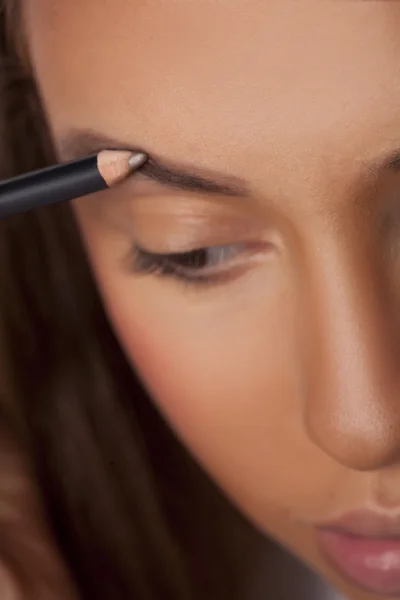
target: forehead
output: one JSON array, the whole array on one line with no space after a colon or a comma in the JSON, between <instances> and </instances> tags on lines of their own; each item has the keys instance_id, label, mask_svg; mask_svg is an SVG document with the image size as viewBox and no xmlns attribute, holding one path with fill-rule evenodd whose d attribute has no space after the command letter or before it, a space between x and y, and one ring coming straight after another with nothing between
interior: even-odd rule
<instances>
[{"instance_id":1,"label":"forehead","mask_svg":"<svg viewBox=\"0 0 400 600\"><path fill-rule=\"evenodd\" d=\"M188 157L201 166L227 170L259 180L270 170L286 168L286 184L288 170L299 178L304 171L303 164L313 162L315 171L328 163L341 169L399 145L400 135L400 3L388 1L228 0L73 0L64 2L53 0L26 0L25 5L28 40L47 108L56 134L71 126L99 130L180 160Z\"/></svg>"}]
</instances>

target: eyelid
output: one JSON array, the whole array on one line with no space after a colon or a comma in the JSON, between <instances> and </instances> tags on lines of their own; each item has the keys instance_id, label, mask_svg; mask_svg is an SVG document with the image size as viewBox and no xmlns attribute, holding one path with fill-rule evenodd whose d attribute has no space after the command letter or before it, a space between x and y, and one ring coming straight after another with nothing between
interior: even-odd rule
<instances>
[{"instance_id":1,"label":"eyelid","mask_svg":"<svg viewBox=\"0 0 400 600\"><path fill-rule=\"evenodd\" d=\"M167 190L161 191L155 183L147 180L138 172L134 178L128 179L110 194L107 190L99 199L102 205L103 214L115 222L117 218L122 224L127 218L132 219L142 215L148 215L152 213L169 213L174 214L178 211L182 214L202 213L210 215L236 215L248 218L260 217L260 211L253 209L253 205L241 197L228 198L224 196L216 195L209 196L193 192L184 192L177 190Z\"/></svg>"},{"instance_id":2,"label":"eyelid","mask_svg":"<svg viewBox=\"0 0 400 600\"><path fill-rule=\"evenodd\" d=\"M132 206L131 219L124 224L130 223L133 238L141 245L150 249L155 253L184 252L196 247L214 246L232 243L246 239L250 241L259 239L268 235L265 221L246 211L242 208L224 207L203 198L194 200L187 197L171 198L159 197L142 199Z\"/></svg>"},{"instance_id":3,"label":"eyelid","mask_svg":"<svg viewBox=\"0 0 400 600\"><path fill-rule=\"evenodd\" d=\"M225 197L221 203L218 197L212 198L197 194L172 193L137 195L130 186L115 191L112 198L108 197L103 201L97 202L95 198L89 211L96 211L96 219L105 230L128 239L130 243L136 243L149 251L160 254L184 252L197 248L229 244L241 242L255 243L261 241L274 246L276 242L280 245L278 232L264 212L251 206L243 199L234 198L232 203L227 204Z\"/></svg>"}]
</instances>

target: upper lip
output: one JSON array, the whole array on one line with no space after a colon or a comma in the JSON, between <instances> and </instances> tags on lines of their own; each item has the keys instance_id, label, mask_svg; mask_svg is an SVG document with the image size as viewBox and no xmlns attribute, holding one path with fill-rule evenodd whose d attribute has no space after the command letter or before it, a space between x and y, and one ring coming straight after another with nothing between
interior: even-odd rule
<instances>
[{"instance_id":1,"label":"upper lip","mask_svg":"<svg viewBox=\"0 0 400 600\"><path fill-rule=\"evenodd\" d=\"M396 517L382 514L369 510L360 510L347 513L336 519L321 525L318 529L325 530L329 530L350 535L361 537L380 539L400 538L400 515Z\"/></svg>"}]
</instances>

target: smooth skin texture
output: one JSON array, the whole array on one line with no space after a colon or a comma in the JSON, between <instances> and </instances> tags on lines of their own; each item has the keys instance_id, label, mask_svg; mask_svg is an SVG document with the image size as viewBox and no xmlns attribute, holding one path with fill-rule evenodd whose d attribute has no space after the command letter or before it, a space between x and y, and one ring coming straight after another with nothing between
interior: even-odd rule
<instances>
[{"instance_id":1,"label":"smooth skin texture","mask_svg":"<svg viewBox=\"0 0 400 600\"><path fill-rule=\"evenodd\" d=\"M117 189L76 203L76 210L100 289L121 344L173 428L229 496L257 525L322 573L353 600L378 599L339 577L321 556L315 540L315 525L354 509L371 508L400 515L400 372L398 368L400 337L400 172L380 164L400 146L400 4L396 2L339 2L263 0L68 0L25 0L24 5L29 49L61 158L69 158L78 148L65 140L72 130L91 130L199 174L239 183L244 190L238 196L182 191L138 175ZM135 243L152 252L172 253L225 244L227 249L206 285L163 276L133 272Z\"/></svg>"}]
</instances>

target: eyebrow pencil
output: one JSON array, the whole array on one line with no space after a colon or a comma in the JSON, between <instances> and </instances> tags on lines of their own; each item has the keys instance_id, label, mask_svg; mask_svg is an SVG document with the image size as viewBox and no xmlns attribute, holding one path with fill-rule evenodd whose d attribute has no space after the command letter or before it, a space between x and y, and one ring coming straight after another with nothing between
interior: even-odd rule
<instances>
[{"instance_id":1,"label":"eyebrow pencil","mask_svg":"<svg viewBox=\"0 0 400 600\"><path fill-rule=\"evenodd\" d=\"M104 150L94 155L81 159L49 167L0 182L0 219L43 206L67 201L109 188L122 181L144 164L148 158L146 154L142 152Z\"/></svg>"}]
</instances>

